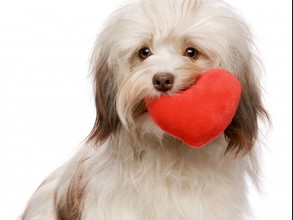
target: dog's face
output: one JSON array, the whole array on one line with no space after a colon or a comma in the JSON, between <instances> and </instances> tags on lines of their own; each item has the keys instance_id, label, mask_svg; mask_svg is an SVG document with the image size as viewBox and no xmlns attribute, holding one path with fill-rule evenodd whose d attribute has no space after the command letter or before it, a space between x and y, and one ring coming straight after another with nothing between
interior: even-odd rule
<instances>
[{"instance_id":1,"label":"dog's face","mask_svg":"<svg viewBox=\"0 0 293 220\"><path fill-rule=\"evenodd\" d=\"M260 98L259 87L256 77L257 66L253 56L250 34L244 23L233 13L229 7L218 1L200 0L144 0L125 7L116 12L110 19L97 40L92 59L93 63L92 70L95 82L97 115L96 122L88 141L102 142L123 125L130 129L138 129L156 137L162 133L148 115L144 102L145 98L157 97L163 94L172 94L177 93L191 86L200 74L206 70L214 68L224 68L235 74L241 82L243 90L239 106L231 125L226 129L225 134L229 143L228 150L243 151L248 152L252 147L257 135L257 118L259 114L265 114Z\"/></svg>"}]
</instances>

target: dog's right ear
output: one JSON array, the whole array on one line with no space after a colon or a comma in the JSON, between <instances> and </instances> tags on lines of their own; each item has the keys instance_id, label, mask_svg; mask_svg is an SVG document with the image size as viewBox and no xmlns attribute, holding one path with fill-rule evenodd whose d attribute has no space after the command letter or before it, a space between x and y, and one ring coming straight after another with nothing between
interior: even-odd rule
<instances>
[{"instance_id":1,"label":"dog's right ear","mask_svg":"<svg viewBox=\"0 0 293 220\"><path fill-rule=\"evenodd\" d=\"M115 99L117 91L116 80L114 68L109 60L109 50L106 50L103 45L97 43L92 55L91 64L91 73L93 77L94 83L94 87L96 111L96 118L94 126L92 130L87 139L87 142L93 143L95 144L103 142L119 127L120 121L116 109L116 103Z\"/></svg>"}]
</instances>

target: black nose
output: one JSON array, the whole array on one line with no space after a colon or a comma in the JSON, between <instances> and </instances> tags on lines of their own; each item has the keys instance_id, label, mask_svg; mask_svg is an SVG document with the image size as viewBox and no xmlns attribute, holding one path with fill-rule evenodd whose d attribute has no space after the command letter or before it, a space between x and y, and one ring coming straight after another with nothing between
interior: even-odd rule
<instances>
[{"instance_id":1,"label":"black nose","mask_svg":"<svg viewBox=\"0 0 293 220\"><path fill-rule=\"evenodd\" d=\"M173 74L167 73L158 73L153 76L153 84L156 90L160 91L165 92L171 89L174 83L174 78Z\"/></svg>"}]
</instances>

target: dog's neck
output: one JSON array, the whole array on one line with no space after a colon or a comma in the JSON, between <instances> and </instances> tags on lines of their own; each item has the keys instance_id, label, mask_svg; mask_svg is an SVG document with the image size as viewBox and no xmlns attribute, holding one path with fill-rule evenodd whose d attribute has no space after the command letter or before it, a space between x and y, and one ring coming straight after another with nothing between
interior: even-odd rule
<instances>
[{"instance_id":1,"label":"dog's neck","mask_svg":"<svg viewBox=\"0 0 293 220\"><path fill-rule=\"evenodd\" d=\"M225 156L226 157L230 155L225 155L225 150L227 145L227 141L225 140L224 136L221 136L202 148L196 149L192 148L188 146L184 143L177 139L165 134L159 138L157 137L145 135L145 133L140 131L139 129L129 130L121 126L118 131L113 135L109 137L105 144L107 144L109 149L116 158L116 159L124 161L127 160L133 161L142 160L147 156L155 158L164 160L170 158L174 163L174 157L177 161L177 159L191 158L195 160L200 160L200 158L204 158L206 160L210 160L214 162L219 161Z\"/></svg>"}]
</instances>

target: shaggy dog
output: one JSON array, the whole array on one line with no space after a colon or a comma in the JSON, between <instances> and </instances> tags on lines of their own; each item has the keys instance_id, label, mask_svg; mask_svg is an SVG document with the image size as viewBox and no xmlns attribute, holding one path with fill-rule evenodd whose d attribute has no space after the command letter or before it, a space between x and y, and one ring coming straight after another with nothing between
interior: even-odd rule
<instances>
[{"instance_id":1,"label":"shaggy dog","mask_svg":"<svg viewBox=\"0 0 293 220\"><path fill-rule=\"evenodd\" d=\"M97 39L92 56L92 73L94 80L96 111L96 122L84 146L71 160L48 177L35 192L21 218L23 220L177 220L241 220L251 218L247 195L247 177L257 180L257 159L254 148L258 134L258 119L266 114L262 104L258 77L260 72L250 32L245 23L230 6L218 0L141 0L123 7L112 15ZM242 91L240 102L233 120L222 135L201 149L192 149L179 140L167 134L156 125L147 111L144 100L147 98L158 97L164 94L175 94L190 87L196 80L200 73L215 68L225 69L236 75L242 85ZM153 78L163 75L170 85L158 86Z\"/></svg>"}]
</instances>

